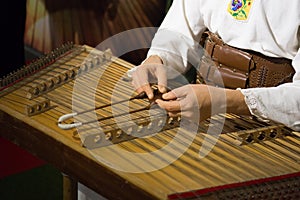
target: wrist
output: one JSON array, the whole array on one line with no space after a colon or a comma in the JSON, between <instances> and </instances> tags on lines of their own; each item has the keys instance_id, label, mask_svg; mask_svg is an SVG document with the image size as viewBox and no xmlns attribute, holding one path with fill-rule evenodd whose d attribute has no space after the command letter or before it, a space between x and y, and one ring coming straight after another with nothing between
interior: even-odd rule
<instances>
[{"instance_id":1,"label":"wrist","mask_svg":"<svg viewBox=\"0 0 300 200\"><path fill-rule=\"evenodd\" d=\"M241 91L237 90L226 89L226 99L227 109L227 113L232 113L242 115L251 115L251 114L247 105L245 101L245 98Z\"/></svg>"},{"instance_id":2,"label":"wrist","mask_svg":"<svg viewBox=\"0 0 300 200\"><path fill-rule=\"evenodd\" d=\"M148 57L148 58L144 60L142 64L154 64L152 63L157 64L163 64L163 60L157 55L152 55Z\"/></svg>"}]
</instances>

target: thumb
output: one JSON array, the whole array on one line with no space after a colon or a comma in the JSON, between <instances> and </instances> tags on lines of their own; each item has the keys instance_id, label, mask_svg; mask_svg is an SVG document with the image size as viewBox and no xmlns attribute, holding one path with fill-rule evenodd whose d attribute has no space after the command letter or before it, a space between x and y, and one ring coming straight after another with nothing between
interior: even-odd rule
<instances>
[{"instance_id":1,"label":"thumb","mask_svg":"<svg viewBox=\"0 0 300 200\"><path fill-rule=\"evenodd\" d=\"M187 94L188 88L186 86L182 86L177 88L176 88L171 91L167 93L162 96L164 98L162 99L168 100L179 99L186 96Z\"/></svg>"},{"instance_id":2,"label":"thumb","mask_svg":"<svg viewBox=\"0 0 300 200\"><path fill-rule=\"evenodd\" d=\"M164 100L173 100L177 98L174 92L170 91L170 92L163 94L162 97Z\"/></svg>"}]
</instances>

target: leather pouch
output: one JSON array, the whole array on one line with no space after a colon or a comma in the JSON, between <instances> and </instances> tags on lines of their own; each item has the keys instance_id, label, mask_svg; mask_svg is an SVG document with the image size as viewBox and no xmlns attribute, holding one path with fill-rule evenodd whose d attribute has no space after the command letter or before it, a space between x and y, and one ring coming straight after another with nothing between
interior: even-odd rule
<instances>
[{"instance_id":1,"label":"leather pouch","mask_svg":"<svg viewBox=\"0 0 300 200\"><path fill-rule=\"evenodd\" d=\"M270 58L256 52L247 51L230 46L226 44L216 35L209 32L205 32L204 49L205 47L206 52L201 60L200 69L200 75L206 84L235 89L236 88L261 87L266 87L275 86L284 82L290 82L294 73L294 69L291 65L291 61L283 58Z\"/></svg>"}]
</instances>

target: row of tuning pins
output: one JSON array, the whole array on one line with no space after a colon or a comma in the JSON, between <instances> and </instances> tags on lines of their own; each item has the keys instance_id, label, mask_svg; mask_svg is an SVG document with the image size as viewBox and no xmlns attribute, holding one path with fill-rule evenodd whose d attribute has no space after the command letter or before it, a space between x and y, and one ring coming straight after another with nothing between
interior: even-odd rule
<instances>
[{"instance_id":1,"label":"row of tuning pins","mask_svg":"<svg viewBox=\"0 0 300 200\"><path fill-rule=\"evenodd\" d=\"M39 82L39 84L37 84L28 91L27 97L30 99L34 98L53 89L54 89L67 82L76 78L76 76L82 75L87 72L101 65L111 59L111 54L107 53L109 52L103 52L105 53L97 54L90 54L88 58L85 59L83 63L74 65L69 65L69 69L67 69L64 71L59 72L57 75L53 75L52 77ZM83 49L78 49L78 51L75 50L72 54L75 56L80 53Z\"/></svg>"},{"instance_id":2,"label":"row of tuning pins","mask_svg":"<svg viewBox=\"0 0 300 200\"><path fill-rule=\"evenodd\" d=\"M54 50L38 59L31 61L31 63L27 65L25 65L18 69L0 78L0 88L3 88L9 86L14 83L27 77L42 69L49 64L54 61L61 55L70 50L74 47L74 43L69 42L58 48L54 49Z\"/></svg>"},{"instance_id":3,"label":"row of tuning pins","mask_svg":"<svg viewBox=\"0 0 300 200\"><path fill-rule=\"evenodd\" d=\"M101 133L94 133L86 135L85 136L84 140L82 145L90 149L107 146L109 145L116 144L126 141L134 139L138 137L143 137L153 136L157 133L166 130L172 129L180 126L181 122L181 117L169 117L165 118L158 118L154 120L142 122L141 123L137 122L137 124L133 126L124 127L120 128L121 127L110 130L107 130Z\"/></svg>"},{"instance_id":4,"label":"row of tuning pins","mask_svg":"<svg viewBox=\"0 0 300 200\"><path fill-rule=\"evenodd\" d=\"M79 75L89 71L92 69L102 65L103 64L108 62L111 61L112 57L112 54L110 50L105 51L100 53L91 52L90 54L80 66L77 73Z\"/></svg>"},{"instance_id":5,"label":"row of tuning pins","mask_svg":"<svg viewBox=\"0 0 300 200\"><path fill-rule=\"evenodd\" d=\"M126 128L120 129L116 129L112 131L105 131L105 140L112 140L113 138L117 139L126 136L124 135L129 136L140 137L149 136L154 134L165 129L169 129L174 128L180 126L181 118L182 117L169 117L166 119L158 119L150 121L146 123L142 123L136 126L130 126ZM97 142L100 141L95 138L94 142Z\"/></svg>"}]
</instances>

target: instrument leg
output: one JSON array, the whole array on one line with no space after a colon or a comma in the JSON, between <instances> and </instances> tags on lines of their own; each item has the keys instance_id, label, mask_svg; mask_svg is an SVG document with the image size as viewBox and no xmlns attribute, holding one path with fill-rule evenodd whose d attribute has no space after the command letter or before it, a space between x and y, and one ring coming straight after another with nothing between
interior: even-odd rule
<instances>
[{"instance_id":1,"label":"instrument leg","mask_svg":"<svg viewBox=\"0 0 300 200\"><path fill-rule=\"evenodd\" d=\"M62 172L63 178L63 200L77 200L78 196L77 189L77 181L76 181L69 176L63 173Z\"/></svg>"}]
</instances>

